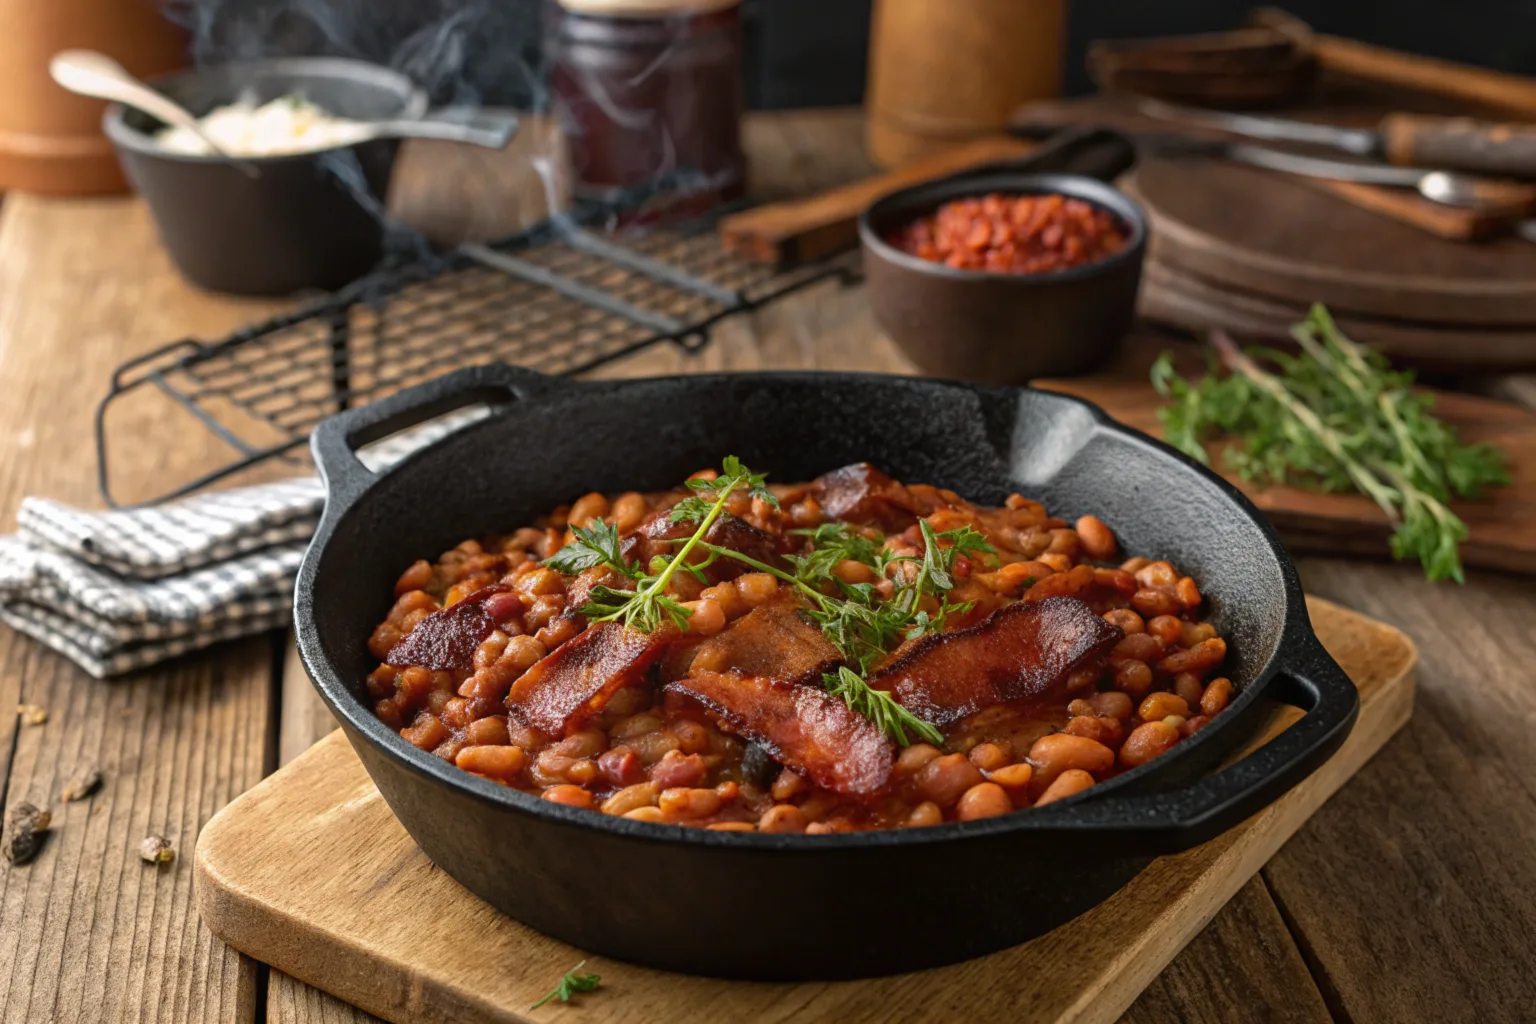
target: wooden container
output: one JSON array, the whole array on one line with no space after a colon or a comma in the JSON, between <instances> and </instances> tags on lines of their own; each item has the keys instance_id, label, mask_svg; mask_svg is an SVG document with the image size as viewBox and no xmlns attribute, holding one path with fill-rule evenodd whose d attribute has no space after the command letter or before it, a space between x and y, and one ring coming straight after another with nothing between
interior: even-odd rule
<instances>
[{"instance_id":1,"label":"wooden container","mask_svg":"<svg viewBox=\"0 0 1536 1024\"><path fill-rule=\"evenodd\" d=\"M1004 131L1013 112L1026 102L1059 95L1064 43L1065 0L875 0L870 48L866 142L872 159L884 165L898 164L977 137Z\"/></svg>"},{"instance_id":2,"label":"wooden container","mask_svg":"<svg viewBox=\"0 0 1536 1024\"><path fill-rule=\"evenodd\" d=\"M143 77L176 69L185 63L185 33L163 18L159 0L0 0L0 145L0 189L53 194L94 194L124 191L126 184L112 148L100 129L105 102L71 94L51 81L46 65L55 52L70 47L97 49L117 59L131 72Z\"/></svg>"}]
</instances>

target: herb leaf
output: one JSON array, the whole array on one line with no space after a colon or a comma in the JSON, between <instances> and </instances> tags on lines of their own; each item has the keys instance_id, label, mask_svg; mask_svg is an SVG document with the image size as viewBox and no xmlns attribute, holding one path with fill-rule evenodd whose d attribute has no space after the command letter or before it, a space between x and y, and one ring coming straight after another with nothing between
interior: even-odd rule
<instances>
[{"instance_id":1,"label":"herb leaf","mask_svg":"<svg viewBox=\"0 0 1536 1024\"><path fill-rule=\"evenodd\" d=\"M1314 305L1306 320L1292 327L1301 355L1260 348L1241 350L1222 333L1212 333L1213 355L1205 378L1194 383L1179 376L1166 353L1152 366L1152 384L1169 403L1158 411L1169 443L1207 464L1206 440L1225 439L1224 463L1247 480L1263 484L1287 483L1328 492L1357 492L1372 498L1397 526L1390 545L1395 559L1417 558L1429 579L1465 581L1458 548L1467 536L1466 524L1445 505L1455 497L1472 498L1510 481L1504 453L1489 444L1462 445L1454 428L1432 414L1433 397L1412 390L1413 373L1393 370L1384 357L1347 339L1322 305ZM1229 374L1219 376L1216 356Z\"/></svg>"},{"instance_id":2,"label":"herb leaf","mask_svg":"<svg viewBox=\"0 0 1536 1024\"><path fill-rule=\"evenodd\" d=\"M600 976L595 973L579 973L587 961L583 960L564 975L553 989L539 1000L530 1006L530 1010L539 1008L552 1000L557 999L564 1003L569 1003L575 994L594 991L600 986Z\"/></svg>"},{"instance_id":3,"label":"herb leaf","mask_svg":"<svg viewBox=\"0 0 1536 1024\"><path fill-rule=\"evenodd\" d=\"M843 699L848 707L871 721L875 726L902 746L907 746L913 741L907 737L907 730L911 730L914 735L936 745L943 743L943 735L935 726L919 718L896 701L888 692L871 687L868 682L846 666L839 666L838 672L823 674L823 687L830 694Z\"/></svg>"},{"instance_id":4,"label":"herb leaf","mask_svg":"<svg viewBox=\"0 0 1536 1024\"><path fill-rule=\"evenodd\" d=\"M778 500L766 487L766 474L753 473L743 465L738 457L731 455L722 459L722 471L715 479L691 479L685 485L697 493L673 506L669 518L670 523L694 522L706 516L713 505L725 495L735 490L744 490L752 497L761 499L774 508L779 508Z\"/></svg>"},{"instance_id":5,"label":"herb leaf","mask_svg":"<svg viewBox=\"0 0 1536 1024\"><path fill-rule=\"evenodd\" d=\"M566 545L545 561L545 565L567 575L575 575L589 568L605 565L630 578L636 578L640 573L633 564L627 561L622 553L618 529L616 525L599 521L590 527L572 527L573 541Z\"/></svg>"}]
</instances>

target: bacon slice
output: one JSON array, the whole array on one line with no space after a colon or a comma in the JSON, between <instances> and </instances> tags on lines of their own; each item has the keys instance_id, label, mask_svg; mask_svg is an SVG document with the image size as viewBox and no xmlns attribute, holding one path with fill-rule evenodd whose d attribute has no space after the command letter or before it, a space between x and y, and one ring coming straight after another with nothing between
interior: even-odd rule
<instances>
[{"instance_id":1,"label":"bacon slice","mask_svg":"<svg viewBox=\"0 0 1536 1024\"><path fill-rule=\"evenodd\" d=\"M386 664L397 666L419 666L441 671L467 671L473 668L473 657L477 648L497 627L497 623L484 605L494 595L507 592L507 588L494 584L475 592L452 606L429 614L391 648L385 660Z\"/></svg>"},{"instance_id":2,"label":"bacon slice","mask_svg":"<svg viewBox=\"0 0 1536 1024\"><path fill-rule=\"evenodd\" d=\"M613 621L592 626L535 664L514 683L506 700L507 708L524 723L550 735L565 735L601 710L615 692L636 682L664 650L670 633L664 630L650 635Z\"/></svg>"},{"instance_id":3,"label":"bacon slice","mask_svg":"<svg viewBox=\"0 0 1536 1024\"><path fill-rule=\"evenodd\" d=\"M890 533L898 532L912 525L923 510L918 502L905 486L869 463L856 463L824 474L814 482L813 492L827 518L846 521L860 525L876 525Z\"/></svg>"},{"instance_id":4,"label":"bacon slice","mask_svg":"<svg viewBox=\"0 0 1536 1024\"><path fill-rule=\"evenodd\" d=\"M835 668L842 660L838 650L818 627L804 618L792 594L781 591L780 596L737 619L724 630L699 645L692 658L692 670L717 672L738 671L744 674L771 678L783 682L810 682L819 686L821 674Z\"/></svg>"},{"instance_id":5,"label":"bacon slice","mask_svg":"<svg viewBox=\"0 0 1536 1024\"><path fill-rule=\"evenodd\" d=\"M862 798L872 797L888 787L894 760L893 745L869 720L848 708L843 701L815 687L734 672L726 673L702 672L666 685L666 690L692 697L718 713L731 729L767 748L778 761L805 774L812 782L835 793Z\"/></svg>"},{"instance_id":6,"label":"bacon slice","mask_svg":"<svg viewBox=\"0 0 1536 1024\"><path fill-rule=\"evenodd\" d=\"M1074 670L1103 655L1124 636L1120 629L1106 622L1085 603L1070 597L1054 597L1033 603L1016 603L1002 608L979 625L955 632L923 636L869 678L872 686L889 691L899 703L923 719L941 727L998 702L1042 697L1059 687Z\"/></svg>"},{"instance_id":7,"label":"bacon slice","mask_svg":"<svg viewBox=\"0 0 1536 1024\"><path fill-rule=\"evenodd\" d=\"M669 510L660 510L647 517L622 543L622 553L645 567L654 555L671 553L696 530L697 524L690 522L671 523ZM762 562L773 565L780 551L781 539L729 514L724 514L712 524L704 539L711 544L740 552ZM704 572L711 582L720 582L755 570L740 562L727 558L720 558Z\"/></svg>"}]
</instances>

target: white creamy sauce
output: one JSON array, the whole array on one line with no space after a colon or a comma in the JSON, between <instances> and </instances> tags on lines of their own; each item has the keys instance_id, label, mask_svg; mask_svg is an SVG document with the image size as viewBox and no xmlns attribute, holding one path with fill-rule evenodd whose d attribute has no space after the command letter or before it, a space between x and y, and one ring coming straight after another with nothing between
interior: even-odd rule
<instances>
[{"instance_id":1,"label":"white creamy sauce","mask_svg":"<svg viewBox=\"0 0 1536 1024\"><path fill-rule=\"evenodd\" d=\"M198 119L203 131L226 153L233 156L257 157L311 152L350 144L356 141L363 126L360 122L331 116L321 108L298 95L287 95L258 106L248 99L217 108ZM204 140L188 128L171 126L156 134L156 141L168 150L195 155L210 155L212 151Z\"/></svg>"}]
</instances>

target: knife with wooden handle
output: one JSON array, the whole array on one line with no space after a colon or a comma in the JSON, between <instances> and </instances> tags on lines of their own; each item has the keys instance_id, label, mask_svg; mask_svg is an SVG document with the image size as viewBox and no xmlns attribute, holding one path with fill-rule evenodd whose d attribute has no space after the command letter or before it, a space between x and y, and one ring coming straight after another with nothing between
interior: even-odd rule
<instances>
[{"instance_id":1,"label":"knife with wooden handle","mask_svg":"<svg viewBox=\"0 0 1536 1024\"><path fill-rule=\"evenodd\" d=\"M1267 141L1299 142L1329 147L1359 156L1382 158L1395 165L1464 171L1504 177L1536 178L1536 125L1494 123L1459 117L1441 117L1402 113L1387 115L1376 128L1355 128L1272 117L1183 107L1149 99L1139 102L1140 111L1158 119L1210 128Z\"/></svg>"}]
</instances>

